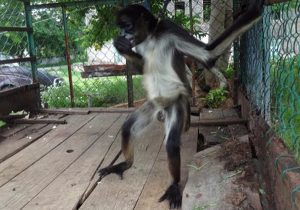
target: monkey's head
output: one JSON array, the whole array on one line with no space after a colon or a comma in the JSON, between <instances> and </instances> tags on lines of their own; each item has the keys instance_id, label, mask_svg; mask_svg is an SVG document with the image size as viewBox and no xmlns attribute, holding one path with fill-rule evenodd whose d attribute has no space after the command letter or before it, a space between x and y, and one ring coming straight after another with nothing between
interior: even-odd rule
<instances>
[{"instance_id":1,"label":"monkey's head","mask_svg":"<svg viewBox=\"0 0 300 210\"><path fill-rule=\"evenodd\" d=\"M133 47L139 44L145 40L147 36L153 32L156 26L157 22L157 18L150 13L147 9L140 5L134 4L135 5L130 5L125 8L121 10L117 13L116 23L119 28L120 28L121 32L120 36L121 36L129 40Z\"/></svg>"}]
</instances>

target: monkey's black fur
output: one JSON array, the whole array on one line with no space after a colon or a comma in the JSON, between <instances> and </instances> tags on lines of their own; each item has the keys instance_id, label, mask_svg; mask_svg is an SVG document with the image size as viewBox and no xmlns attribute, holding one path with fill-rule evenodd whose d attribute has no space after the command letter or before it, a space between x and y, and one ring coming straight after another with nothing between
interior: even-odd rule
<instances>
[{"instance_id":1,"label":"monkey's black fur","mask_svg":"<svg viewBox=\"0 0 300 210\"><path fill-rule=\"evenodd\" d=\"M182 131L188 130L190 122L190 110L189 101L191 93L190 81L188 80L189 71L184 61L184 56L189 56L195 58L206 68L212 71L218 78L221 86L226 86L226 79L215 66L215 62L237 37L247 30L259 20L262 10L263 0L253 0L247 10L235 20L233 24L227 29L212 43L206 44L196 39L181 27L169 20L162 20L154 16L146 9L139 5L131 5L121 10L117 15L117 24L122 33L114 41L114 45L120 54L121 54L138 69L143 73L144 85L147 92L147 101L131 115L122 127L122 151L125 157L125 161L114 166L110 166L100 170L99 175L103 177L111 173L116 173L122 177L124 171L131 167L133 163L134 157L132 137L143 130L149 124L155 119L158 119L164 123L165 129L165 142L168 159L168 163L169 171L173 179L171 184L159 201L168 200L171 208L175 208L180 207L181 203L180 180L180 140ZM131 49L135 46L135 50Z\"/></svg>"}]
</instances>

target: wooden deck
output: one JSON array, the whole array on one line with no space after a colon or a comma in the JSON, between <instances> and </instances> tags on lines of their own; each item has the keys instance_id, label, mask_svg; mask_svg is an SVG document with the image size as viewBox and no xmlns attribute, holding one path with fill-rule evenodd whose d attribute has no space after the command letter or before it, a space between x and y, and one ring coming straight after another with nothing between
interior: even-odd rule
<instances>
[{"instance_id":1,"label":"wooden deck","mask_svg":"<svg viewBox=\"0 0 300 210\"><path fill-rule=\"evenodd\" d=\"M129 113L91 113L85 112L81 114L75 113L71 115L57 114L48 115L47 119L59 119L66 120L67 124L54 125L50 124L19 124L12 127L0 130L0 209L23 209L34 210L51 209L55 210L60 209L66 210L71 209L103 209L108 210L139 209L143 210L148 209L169 209L166 202L158 203L158 200L170 182L169 178L166 153L163 144L163 125L157 122L150 126L142 136L136 139L135 148L135 161L133 167L125 172L123 181L117 175L110 175L99 181L97 169L120 161L124 158L120 154L120 128ZM189 132L184 134L182 141L182 179L184 183L187 178L188 164L196 152L197 128L191 128Z\"/></svg>"}]
</instances>

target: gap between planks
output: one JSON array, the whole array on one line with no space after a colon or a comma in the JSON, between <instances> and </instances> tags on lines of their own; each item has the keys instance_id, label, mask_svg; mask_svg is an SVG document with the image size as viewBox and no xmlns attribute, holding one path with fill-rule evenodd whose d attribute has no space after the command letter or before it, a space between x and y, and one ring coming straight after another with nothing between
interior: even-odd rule
<instances>
[{"instance_id":1,"label":"gap between planks","mask_svg":"<svg viewBox=\"0 0 300 210\"><path fill-rule=\"evenodd\" d=\"M78 203L82 198L82 196L87 189L91 186L92 179L95 175L97 176L96 172L99 166L99 162L102 163L105 156L107 152L111 147L112 144L119 138L119 134L120 128L126 118L127 114L123 114L115 121L113 123L91 146L77 159L50 184L25 206L24 209L39 209L42 207L48 209L77 209ZM58 192L57 189L61 189Z\"/></svg>"},{"instance_id":2,"label":"gap between planks","mask_svg":"<svg viewBox=\"0 0 300 210\"><path fill-rule=\"evenodd\" d=\"M45 135L53 129L54 129L56 125L40 124L36 124L30 126L19 132L14 135L11 135L7 137L2 141L0 143L0 163L12 156ZM64 115L52 115L47 118L54 119L60 119L64 117Z\"/></svg>"},{"instance_id":3,"label":"gap between planks","mask_svg":"<svg viewBox=\"0 0 300 210\"><path fill-rule=\"evenodd\" d=\"M0 164L0 187L1 187L22 172L35 163L63 142L72 136L75 132L79 130L87 123L95 117L95 115L85 116L86 117L78 116L72 116L68 117L69 123L65 125L61 125L56 128L51 132L47 133L43 138L36 141L14 155Z\"/></svg>"},{"instance_id":4,"label":"gap between planks","mask_svg":"<svg viewBox=\"0 0 300 210\"><path fill-rule=\"evenodd\" d=\"M114 121L113 114L107 114L103 115L98 115L86 124L77 132L65 141L60 144L37 162L17 176L10 182L0 188L0 207L15 209L23 208L28 203L59 176L64 171L86 151L95 141L97 139L108 129ZM71 148L73 152L69 153L65 152ZM12 188L17 190L14 191L10 191Z\"/></svg>"},{"instance_id":5,"label":"gap between planks","mask_svg":"<svg viewBox=\"0 0 300 210\"><path fill-rule=\"evenodd\" d=\"M141 134L141 136L135 139L135 160L133 166L125 172L123 180L120 179L118 175L112 174L103 178L85 201L79 210L86 209L111 209L109 210L118 209L133 209L139 197L148 177L163 142L163 129L160 123L154 123L148 127L146 131ZM105 167L114 159L116 153L119 151L120 146L113 148L114 152L110 152L102 165ZM117 163L123 161L123 155L117 161Z\"/></svg>"},{"instance_id":6,"label":"gap between planks","mask_svg":"<svg viewBox=\"0 0 300 210\"><path fill-rule=\"evenodd\" d=\"M122 180L117 176L113 174L103 178L102 180L98 180L98 184L79 209L131 209L169 209L167 202L158 203L159 198L167 188L169 184L170 178L168 170L167 155L164 147L162 143L163 137L163 132L156 123L144 133L142 137L136 139L135 160L133 166L124 173L124 179ZM188 165L193 156L196 152L197 136L198 133L196 128L192 128L189 132L184 134L182 138L182 165L181 169L182 173L182 187L185 183L187 178L188 169ZM102 164L104 167L110 164L114 156L110 154L116 154L119 150L119 146L116 147L112 146L114 152L110 152ZM124 158L120 157L117 162L119 162Z\"/></svg>"}]
</instances>

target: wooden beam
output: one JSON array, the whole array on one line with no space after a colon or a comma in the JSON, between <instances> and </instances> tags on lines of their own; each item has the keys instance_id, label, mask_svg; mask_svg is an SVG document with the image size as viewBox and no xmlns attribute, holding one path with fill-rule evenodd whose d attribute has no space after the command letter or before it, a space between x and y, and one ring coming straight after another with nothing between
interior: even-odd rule
<instances>
[{"instance_id":1,"label":"wooden beam","mask_svg":"<svg viewBox=\"0 0 300 210\"><path fill-rule=\"evenodd\" d=\"M134 111L135 110L137 109L135 108L131 107L133 108L89 108L90 112L93 113L129 113Z\"/></svg>"},{"instance_id":2,"label":"wooden beam","mask_svg":"<svg viewBox=\"0 0 300 210\"><path fill-rule=\"evenodd\" d=\"M270 5L278 3L287 2L291 0L265 0L265 5Z\"/></svg>"},{"instance_id":3,"label":"wooden beam","mask_svg":"<svg viewBox=\"0 0 300 210\"><path fill-rule=\"evenodd\" d=\"M63 7L80 6L97 5L104 5L104 4L108 5L112 5L117 3L119 1L115 0L100 0L102 1L96 0L85 0L81 1L73 1L67 2L51 3L39 4L35 4L31 5L31 8L33 9L37 9L54 8Z\"/></svg>"},{"instance_id":4,"label":"wooden beam","mask_svg":"<svg viewBox=\"0 0 300 210\"><path fill-rule=\"evenodd\" d=\"M0 27L0 32L6 32L10 31L19 32L32 32L33 30L32 28L22 27Z\"/></svg>"},{"instance_id":5,"label":"wooden beam","mask_svg":"<svg viewBox=\"0 0 300 210\"><path fill-rule=\"evenodd\" d=\"M191 127L204 126L225 126L235 124L246 124L248 123L248 119L218 119L214 120L202 120L191 122Z\"/></svg>"},{"instance_id":6,"label":"wooden beam","mask_svg":"<svg viewBox=\"0 0 300 210\"><path fill-rule=\"evenodd\" d=\"M40 113L57 114L62 114L73 115L71 114L80 115L86 115L90 113L90 111L86 109L75 109L72 108L68 109L40 109L39 111Z\"/></svg>"},{"instance_id":7,"label":"wooden beam","mask_svg":"<svg viewBox=\"0 0 300 210\"><path fill-rule=\"evenodd\" d=\"M0 61L0 65L5 64L15 63L24 62L28 62L35 61L36 59L36 57L27 57L25 58L18 58L14 59L2 60Z\"/></svg>"},{"instance_id":8,"label":"wooden beam","mask_svg":"<svg viewBox=\"0 0 300 210\"><path fill-rule=\"evenodd\" d=\"M92 113L129 113L133 112L136 108L107 108L95 107L93 108L68 108L50 109L40 109L39 111L40 113L57 114L66 114L70 115L74 114L75 115L84 115Z\"/></svg>"},{"instance_id":9,"label":"wooden beam","mask_svg":"<svg viewBox=\"0 0 300 210\"><path fill-rule=\"evenodd\" d=\"M17 124L66 124L67 122L66 120L50 119L16 119L9 122L11 122Z\"/></svg>"},{"instance_id":10,"label":"wooden beam","mask_svg":"<svg viewBox=\"0 0 300 210\"><path fill-rule=\"evenodd\" d=\"M24 118L26 115L27 114L20 114L16 115L10 115L0 116L0 120L5 121L11 121L12 120Z\"/></svg>"},{"instance_id":11,"label":"wooden beam","mask_svg":"<svg viewBox=\"0 0 300 210\"><path fill-rule=\"evenodd\" d=\"M33 112L37 112L40 108L40 98L39 85L40 84L36 83L35 84L27 85L15 88L0 92L0 116L4 116L7 115L13 111L15 112L24 110L26 111Z\"/></svg>"}]
</instances>

